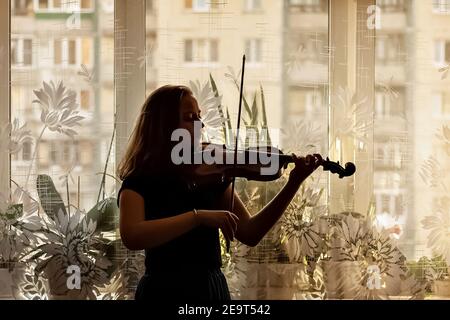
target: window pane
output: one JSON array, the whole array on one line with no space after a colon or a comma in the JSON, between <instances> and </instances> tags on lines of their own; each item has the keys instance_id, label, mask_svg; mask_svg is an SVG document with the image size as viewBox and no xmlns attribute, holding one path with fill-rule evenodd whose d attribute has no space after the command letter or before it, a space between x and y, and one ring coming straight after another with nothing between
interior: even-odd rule
<instances>
[{"instance_id":1,"label":"window pane","mask_svg":"<svg viewBox=\"0 0 450 320\"><path fill-rule=\"evenodd\" d=\"M16 129L18 143L21 147L11 161L11 179L31 196L30 204L38 200L39 216L54 219L53 213L49 208L55 204L50 202L61 201L64 218L73 226L78 225L83 229L83 224L75 220L77 209L84 215L108 197L113 205L109 222L114 226L116 206L112 197L116 197L116 186L115 173L116 165L115 152L109 148L115 145L113 138L115 108L114 101L114 0L35 0L14 1L14 9L11 13L11 65L11 119ZM61 235L60 241L52 238L42 240L56 246L73 258L74 265L79 261L103 261L101 265L79 264L80 272L88 277L81 281L81 290L77 290L75 299L87 299L86 293L95 298L102 299L105 293L94 290L94 282L101 287L111 285L111 272L123 265L125 251L115 227L103 227L98 223L96 233L89 241ZM54 256L59 262L38 276L44 287L50 286L53 293L57 291L58 275L67 274L66 256ZM93 9L96 3L99 9L81 16L81 28L74 28L69 18L74 14L69 11L77 5L83 9ZM93 255L91 240L97 239L105 234L112 243L101 250L103 257ZM47 10L49 14L16 14L18 9L33 8ZM102 280L93 276L107 271L107 277ZM50 187L55 189L50 198L46 194ZM12 193L18 194L16 184L12 184ZM57 227L62 227L62 221L53 220ZM44 273L51 278L50 282L44 279ZM103 184L102 177L106 165L105 179ZM34 206L28 207L24 206L28 210L35 210ZM112 263L111 269L107 270L108 263Z\"/></svg>"},{"instance_id":2,"label":"window pane","mask_svg":"<svg viewBox=\"0 0 450 320\"><path fill-rule=\"evenodd\" d=\"M448 183L450 176L437 168L448 168L450 163L446 136L449 118L446 114L446 98L449 92L445 67L449 62L448 56L450 52L446 36L450 31L450 24L436 18L437 11L441 11L441 1L411 1L391 2L378 0L376 4L381 7L382 22L381 29L377 30L376 53L376 82L377 86L374 142L387 147L382 159L378 158L375 163L374 182L376 186L374 191L378 194L391 194L391 204L387 206L385 198L380 204L383 208L377 212L384 212L390 218L384 220L384 228L399 226L402 231L398 237L399 245L409 261L417 261L423 257L431 258L443 252L438 248L445 248L448 253L449 239L439 245L430 239L444 231L438 226L432 227L429 222L439 221L441 212L447 212L449 208L448 203L436 201L435 197L447 193L441 188ZM450 255L445 257L449 262Z\"/></svg>"}]
</instances>

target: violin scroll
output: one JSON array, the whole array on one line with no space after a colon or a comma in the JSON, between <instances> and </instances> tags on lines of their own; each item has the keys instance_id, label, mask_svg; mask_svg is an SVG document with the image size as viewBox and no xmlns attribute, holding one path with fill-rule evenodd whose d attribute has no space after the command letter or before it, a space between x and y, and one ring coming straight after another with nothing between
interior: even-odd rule
<instances>
[{"instance_id":1,"label":"violin scroll","mask_svg":"<svg viewBox=\"0 0 450 320\"><path fill-rule=\"evenodd\" d=\"M345 168L340 165L338 160L337 162L330 161L328 157L323 162L321 165L323 166L323 170L325 171L329 171L334 174L338 174L340 179L351 176L356 172L356 167L352 162L348 162L345 164Z\"/></svg>"}]
</instances>

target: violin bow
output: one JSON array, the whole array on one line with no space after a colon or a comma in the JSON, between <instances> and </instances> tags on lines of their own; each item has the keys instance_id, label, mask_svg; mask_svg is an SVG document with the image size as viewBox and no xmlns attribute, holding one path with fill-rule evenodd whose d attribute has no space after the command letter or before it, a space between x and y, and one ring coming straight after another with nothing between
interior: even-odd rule
<instances>
[{"instance_id":1,"label":"violin bow","mask_svg":"<svg viewBox=\"0 0 450 320\"><path fill-rule=\"evenodd\" d=\"M243 93L244 80L245 68L245 64L246 58L245 54L243 55L242 64L241 81L240 88L239 103L237 123L237 128L235 140L234 157L234 161L233 165L234 169L236 168L237 160L237 154L239 137L240 127L240 123L242 107ZM232 180L232 186L230 206L230 212L233 212L234 206L234 198L235 182L235 178L233 175ZM230 249L230 242L227 238L226 241L227 253L229 253Z\"/></svg>"}]
</instances>

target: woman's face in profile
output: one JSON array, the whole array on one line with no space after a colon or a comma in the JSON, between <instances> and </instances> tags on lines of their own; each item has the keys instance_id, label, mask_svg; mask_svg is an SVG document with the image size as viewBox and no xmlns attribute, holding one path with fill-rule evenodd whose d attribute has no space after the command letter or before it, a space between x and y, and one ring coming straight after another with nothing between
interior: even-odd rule
<instances>
[{"instance_id":1,"label":"woman's face in profile","mask_svg":"<svg viewBox=\"0 0 450 320\"><path fill-rule=\"evenodd\" d=\"M201 137L203 124L201 121L201 112L199 108L198 104L195 98L191 94L187 94L183 96L180 107L180 118L179 128L186 129L190 134L191 138L191 142L195 147L199 147L201 144Z\"/></svg>"}]
</instances>

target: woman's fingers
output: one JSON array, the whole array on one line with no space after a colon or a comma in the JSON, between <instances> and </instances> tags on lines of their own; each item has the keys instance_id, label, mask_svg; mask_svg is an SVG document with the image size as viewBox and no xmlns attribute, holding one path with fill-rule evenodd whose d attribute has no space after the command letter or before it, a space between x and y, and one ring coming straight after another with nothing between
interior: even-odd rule
<instances>
[{"instance_id":1,"label":"woman's fingers","mask_svg":"<svg viewBox=\"0 0 450 320\"><path fill-rule=\"evenodd\" d=\"M323 159L321 155L319 154L314 154L315 158L316 156L317 162L317 167L321 165L323 163Z\"/></svg>"}]
</instances>

